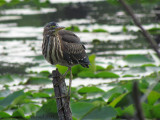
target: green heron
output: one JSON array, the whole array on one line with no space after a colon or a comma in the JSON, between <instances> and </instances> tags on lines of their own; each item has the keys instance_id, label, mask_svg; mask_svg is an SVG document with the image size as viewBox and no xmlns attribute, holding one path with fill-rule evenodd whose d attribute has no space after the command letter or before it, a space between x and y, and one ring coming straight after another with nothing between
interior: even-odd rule
<instances>
[{"instance_id":1,"label":"green heron","mask_svg":"<svg viewBox=\"0 0 160 120\"><path fill-rule=\"evenodd\" d=\"M64 77L66 76L69 71L70 71L70 78L69 83L68 96L70 96L71 87L72 77L72 72L71 67L78 64L83 65L81 66L86 67L88 68L90 63L85 51L85 46L80 42L80 38L72 32L70 31L64 30L65 27L62 27L57 24L54 22L49 22L44 28L43 34L42 53L46 60L53 65L59 64L63 66L67 66L68 68L68 69L63 76Z\"/></svg>"}]
</instances>

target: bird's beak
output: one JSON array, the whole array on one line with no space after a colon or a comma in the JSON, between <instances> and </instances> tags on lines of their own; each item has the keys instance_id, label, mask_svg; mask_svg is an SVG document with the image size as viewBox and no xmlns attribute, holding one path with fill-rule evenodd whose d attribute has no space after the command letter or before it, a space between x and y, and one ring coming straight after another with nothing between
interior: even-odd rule
<instances>
[{"instance_id":1,"label":"bird's beak","mask_svg":"<svg viewBox=\"0 0 160 120\"><path fill-rule=\"evenodd\" d=\"M57 31L65 28L66 27L58 26L55 28Z\"/></svg>"}]
</instances>

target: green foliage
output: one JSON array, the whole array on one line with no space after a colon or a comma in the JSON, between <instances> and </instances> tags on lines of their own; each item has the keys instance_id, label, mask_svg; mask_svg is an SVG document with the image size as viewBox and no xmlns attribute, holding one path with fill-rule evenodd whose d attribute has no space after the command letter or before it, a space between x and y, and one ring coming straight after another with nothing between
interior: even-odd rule
<instances>
[{"instance_id":1,"label":"green foliage","mask_svg":"<svg viewBox=\"0 0 160 120\"><path fill-rule=\"evenodd\" d=\"M113 118L116 117L117 113L112 107L108 107L104 106L105 107L98 107L92 110L92 111L85 115L86 116L82 118L85 120L85 119L96 120L108 120Z\"/></svg>"},{"instance_id":2,"label":"green foliage","mask_svg":"<svg viewBox=\"0 0 160 120\"><path fill-rule=\"evenodd\" d=\"M89 30L85 29L81 32L89 32Z\"/></svg>"},{"instance_id":3,"label":"green foliage","mask_svg":"<svg viewBox=\"0 0 160 120\"><path fill-rule=\"evenodd\" d=\"M40 84L50 84L51 82L51 80L45 77L30 77L25 84L35 85Z\"/></svg>"},{"instance_id":4,"label":"green foliage","mask_svg":"<svg viewBox=\"0 0 160 120\"><path fill-rule=\"evenodd\" d=\"M9 95L5 98L1 100L0 101L0 107L6 108L8 106L12 104L17 101L18 97L23 96L21 95L25 95L24 94L23 90L19 90L21 91L17 91Z\"/></svg>"},{"instance_id":5,"label":"green foliage","mask_svg":"<svg viewBox=\"0 0 160 120\"><path fill-rule=\"evenodd\" d=\"M4 84L10 82L14 81L13 80L12 76L10 75L2 75L4 76L0 76L0 84Z\"/></svg>"},{"instance_id":6,"label":"green foliage","mask_svg":"<svg viewBox=\"0 0 160 120\"><path fill-rule=\"evenodd\" d=\"M116 74L111 72L105 71L101 72L100 72L96 74L96 77L99 78L119 78L119 75Z\"/></svg>"},{"instance_id":7,"label":"green foliage","mask_svg":"<svg viewBox=\"0 0 160 120\"><path fill-rule=\"evenodd\" d=\"M151 28L147 30L152 34L158 34L156 35L160 34L160 27L157 28L156 26L155 28Z\"/></svg>"},{"instance_id":8,"label":"green foliage","mask_svg":"<svg viewBox=\"0 0 160 120\"><path fill-rule=\"evenodd\" d=\"M132 54L134 55L130 54L132 55L128 55L124 57L125 58L123 59L129 63L133 63L135 64L140 63L144 63L142 64L146 63L149 63L154 62L152 58L149 56L137 54Z\"/></svg>"},{"instance_id":9,"label":"green foliage","mask_svg":"<svg viewBox=\"0 0 160 120\"><path fill-rule=\"evenodd\" d=\"M79 73L78 72L78 77L85 78L89 77L90 78L94 78L95 76L95 74L93 72L89 71L83 71Z\"/></svg>"},{"instance_id":10,"label":"green foliage","mask_svg":"<svg viewBox=\"0 0 160 120\"><path fill-rule=\"evenodd\" d=\"M98 28L100 29L93 29L92 33L93 32L109 32L106 30L102 29Z\"/></svg>"},{"instance_id":11,"label":"green foliage","mask_svg":"<svg viewBox=\"0 0 160 120\"><path fill-rule=\"evenodd\" d=\"M37 119L43 118L48 119L52 119L50 118L54 119L58 119L57 109L56 102L54 99L51 99L49 100L44 104L43 105L40 109L36 114L36 116L31 118L31 120L34 119L32 120Z\"/></svg>"},{"instance_id":12,"label":"green foliage","mask_svg":"<svg viewBox=\"0 0 160 120\"><path fill-rule=\"evenodd\" d=\"M123 26L122 30L124 31L122 32L126 32L124 33L128 32L128 30L126 26Z\"/></svg>"},{"instance_id":13,"label":"green foliage","mask_svg":"<svg viewBox=\"0 0 160 120\"><path fill-rule=\"evenodd\" d=\"M90 65L89 68L91 72L92 70L93 74L96 70L95 60L96 56L94 54L89 56Z\"/></svg>"},{"instance_id":14,"label":"green foliage","mask_svg":"<svg viewBox=\"0 0 160 120\"><path fill-rule=\"evenodd\" d=\"M74 117L79 119L82 118L90 111L95 107L94 104L85 102L75 102L77 103L72 103L71 105L72 113Z\"/></svg>"},{"instance_id":15,"label":"green foliage","mask_svg":"<svg viewBox=\"0 0 160 120\"><path fill-rule=\"evenodd\" d=\"M75 32L80 32L80 30L78 26L71 26L64 29L67 30Z\"/></svg>"},{"instance_id":16,"label":"green foliage","mask_svg":"<svg viewBox=\"0 0 160 120\"><path fill-rule=\"evenodd\" d=\"M0 119L5 118L9 118L11 116L9 114L3 111L0 111Z\"/></svg>"},{"instance_id":17,"label":"green foliage","mask_svg":"<svg viewBox=\"0 0 160 120\"><path fill-rule=\"evenodd\" d=\"M78 92L80 94L92 93L105 92L103 90L97 87L93 86L91 87L84 87L79 89Z\"/></svg>"}]
</instances>

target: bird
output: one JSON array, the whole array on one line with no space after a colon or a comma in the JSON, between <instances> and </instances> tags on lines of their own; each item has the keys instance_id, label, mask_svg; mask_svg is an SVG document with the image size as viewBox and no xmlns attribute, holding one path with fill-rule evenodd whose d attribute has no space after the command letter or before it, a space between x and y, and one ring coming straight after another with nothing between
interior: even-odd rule
<instances>
[{"instance_id":1,"label":"bird","mask_svg":"<svg viewBox=\"0 0 160 120\"><path fill-rule=\"evenodd\" d=\"M50 64L55 65L59 64L60 65L68 67L67 71L63 74L64 79L69 71L70 71L70 75L68 93L69 98L70 96L71 91L72 75L72 67L79 64L83 67L89 68L90 62L85 50L86 50L85 46L81 43L80 39L77 35L70 31L63 29L66 27L60 26L55 22L54 21L47 23L44 27L43 34L42 53L44 57Z\"/></svg>"}]
</instances>

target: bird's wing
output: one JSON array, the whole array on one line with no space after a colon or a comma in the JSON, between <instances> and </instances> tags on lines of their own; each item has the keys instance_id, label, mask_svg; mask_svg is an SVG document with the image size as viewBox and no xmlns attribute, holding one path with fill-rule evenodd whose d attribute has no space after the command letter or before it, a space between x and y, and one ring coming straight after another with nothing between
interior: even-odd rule
<instances>
[{"instance_id":1,"label":"bird's wing","mask_svg":"<svg viewBox=\"0 0 160 120\"><path fill-rule=\"evenodd\" d=\"M61 30L57 33L60 35L62 41L64 41L68 43L80 43L80 41L79 37L72 32L70 31L65 30Z\"/></svg>"},{"instance_id":2,"label":"bird's wing","mask_svg":"<svg viewBox=\"0 0 160 120\"><path fill-rule=\"evenodd\" d=\"M64 41L62 42L63 46L62 48L63 50L63 56L66 61L71 65L78 64L80 64L84 67L88 67L89 63L89 60L87 55L86 54L84 47L85 46L79 43L69 43Z\"/></svg>"}]
</instances>

